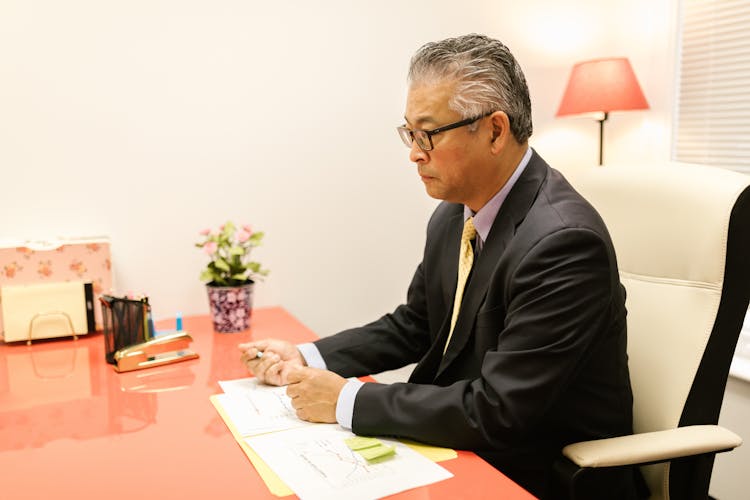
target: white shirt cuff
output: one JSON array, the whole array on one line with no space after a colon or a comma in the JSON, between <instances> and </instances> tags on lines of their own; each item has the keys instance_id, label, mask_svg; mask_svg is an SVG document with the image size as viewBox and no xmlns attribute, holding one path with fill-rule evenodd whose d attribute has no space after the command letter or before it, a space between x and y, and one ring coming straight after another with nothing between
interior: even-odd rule
<instances>
[{"instance_id":1,"label":"white shirt cuff","mask_svg":"<svg viewBox=\"0 0 750 500\"><path fill-rule=\"evenodd\" d=\"M345 428L351 430L352 425L354 405L357 393L364 384L365 383L355 378L349 379L339 394L336 407L336 418L338 423Z\"/></svg>"},{"instance_id":2,"label":"white shirt cuff","mask_svg":"<svg viewBox=\"0 0 750 500\"><path fill-rule=\"evenodd\" d=\"M313 343L306 343L297 345L298 349L302 355L308 367L323 369L327 369L327 365L323 359L321 353Z\"/></svg>"}]
</instances>

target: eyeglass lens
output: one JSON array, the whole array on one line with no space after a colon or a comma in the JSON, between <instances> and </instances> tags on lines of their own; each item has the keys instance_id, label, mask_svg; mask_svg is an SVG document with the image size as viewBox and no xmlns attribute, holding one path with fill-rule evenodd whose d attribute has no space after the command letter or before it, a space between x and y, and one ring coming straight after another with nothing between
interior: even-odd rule
<instances>
[{"instance_id":1,"label":"eyeglass lens","mask_svg":"<svg viewBox=\"0 0 750 500\"><path fill-rule=\"evenodd\" d=\"M399 134L402 140L407 147L411 147L413 141L416 141L420 148L426 151L431 150L432 146L429 135L426 131L420 130L412 131L405 127L398 127Z\"/></svg>"}]
</instances>

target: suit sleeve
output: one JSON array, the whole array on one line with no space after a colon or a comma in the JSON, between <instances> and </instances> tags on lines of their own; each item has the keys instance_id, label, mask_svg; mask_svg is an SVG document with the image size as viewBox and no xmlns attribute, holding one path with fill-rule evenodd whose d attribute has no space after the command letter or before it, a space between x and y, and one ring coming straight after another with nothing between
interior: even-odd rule
<instances>
[{"instance_id":1,"label":"suit sleeve","mask_svg":"<svg viewBox=\"0 0 750 500\"><path fill-rule=\"evenodd\" d=\"M611 257L606 245L599 235L588 229L566 228L548 235L532 246L503 285L506 299L493 310L482 310L476 320L474 335L493 335L497 337L496 347L488 351L481 362L481 376L472 380L461 380L445 387L404 383L388 385L369 383L362 387L355 400L353 432L366 435L389 435L413 439L437 445L468 449L504 449L523 439L563 394L601 337L610 330L612 297L615 293Z\"/></svg>"}]
</instances>

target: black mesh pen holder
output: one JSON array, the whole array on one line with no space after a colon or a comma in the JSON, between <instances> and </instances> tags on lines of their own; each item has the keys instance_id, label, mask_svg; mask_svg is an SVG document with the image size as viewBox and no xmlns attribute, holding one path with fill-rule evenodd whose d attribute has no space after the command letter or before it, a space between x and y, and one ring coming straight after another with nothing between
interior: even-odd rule
<instances>
[{"instance_id":1,"label":"black mesh pen holder","mask_svg":"<svg viewBox=\"0 0 750 500\"><path fill-rule=\"evenodd\" d=\"M102 313L106 361L111 364L115 364L114 353L123 348L144 342L149 339L148 312L150 307L147 298L139 299L122 298L103 294L100 298Z\"/></svg>"}]
</instances>

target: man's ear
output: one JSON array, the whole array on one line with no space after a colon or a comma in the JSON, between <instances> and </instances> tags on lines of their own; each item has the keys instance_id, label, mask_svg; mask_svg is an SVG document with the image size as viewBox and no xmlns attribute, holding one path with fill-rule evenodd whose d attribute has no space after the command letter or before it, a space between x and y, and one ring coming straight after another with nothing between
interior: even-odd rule
<instances>
[{"instance_id":1,"label":"man's ear","mask_svg":"<svg viewBox=\"0 0 750 500\"><path fill-rule=\"evenodd\" d=\"M491 145L493 152L498 153L512 136L509 119L506 113L502 111L495 111L490 117L492 129L492 136Z\"/></svg>"}]
</instances>

